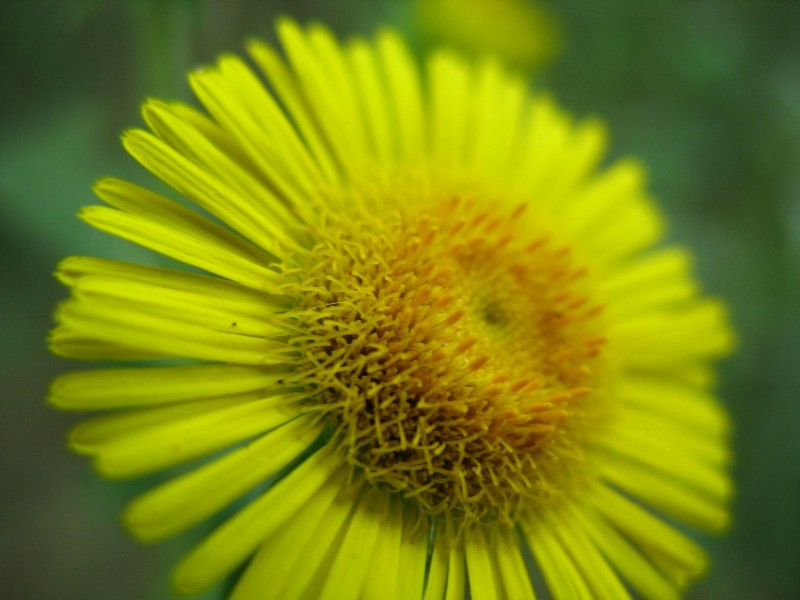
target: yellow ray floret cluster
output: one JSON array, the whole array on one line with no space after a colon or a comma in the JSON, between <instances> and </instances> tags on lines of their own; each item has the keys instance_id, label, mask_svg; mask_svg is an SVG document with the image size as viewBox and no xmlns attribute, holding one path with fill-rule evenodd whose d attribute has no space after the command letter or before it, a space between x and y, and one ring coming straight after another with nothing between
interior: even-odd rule
<instances>
[{"instance_id":1,"label":"yellow ray floret cluster","mask_svg":"<svg viewBox=\"0 0 800 600\"><path fill-rule=\"evenodd\" d=\"M630 159L600 169L606 134L595 120L576 123L544 95L535 95L492 60L473 65L448 52L434 53L419 67L393 32L341 45L324 27L278 23L286 58L257 41L247 47L257 69L230 55L189 78L207 114L182 104L148 101L142 110L150 131L126 131L123 145L141 164L194 205L196 210L122 180L102 179L94 190L107 205L85 208L81 215L90 225L196 268L189 272L88 257L66 258L56 273L73 294L59 309L51 348L70 358L120 361L114 368L70 372L54 382L49 401L63 410L109 411L77 426L69 438L72 449L92 457L99 473L116 478L142 475L214 455L133 501L124 515L128 528L142 540L162 540L219 513L247 494L252 497L184 558L174 573L174 587L189 594L204 590L250 559L231 596L232 600L309 599L534 599L533 582L541 576L555 598L674 598L706 568L705 553L664 517L710 531L726 526L730 491L726 416L710 392L714 360L731 350L732 338L721 302L701 296L690 274L690 257L682 248L659 246L662 220L644 190L642 168Z\"/></svg>"}]
</instances>

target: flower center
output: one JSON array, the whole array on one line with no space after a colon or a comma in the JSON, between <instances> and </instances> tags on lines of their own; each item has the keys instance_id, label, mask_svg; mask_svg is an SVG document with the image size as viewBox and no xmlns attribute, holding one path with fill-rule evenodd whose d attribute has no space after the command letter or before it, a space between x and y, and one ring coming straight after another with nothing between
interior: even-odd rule
<instances>
[{"instance_id":1,"label":"flower center","mask_svg":"<svg viewBox=\"0 0 800 600\"><path fill-rule=\"evenodd\" d=\"M446 512L465 522L499 520L510 522L526 507L538 506L561 493L580 469L582 450L601 411L609 374L600 352L603 345L601 309L590 301L585 270L573 264L570 249L545 235L530 235L530 218L522 226L525 205L507 213L468 200L451 199L420 215L401 211L380 219L366 215L325 228L302 266L298 290L303 300L291 316L299 334L291 341L302 353L296 381L310 392L312 406L326 412L335 428L335 438L346 447L348 459L372 483L403 494L431 515Z\"/></svg>"}]
</instances>

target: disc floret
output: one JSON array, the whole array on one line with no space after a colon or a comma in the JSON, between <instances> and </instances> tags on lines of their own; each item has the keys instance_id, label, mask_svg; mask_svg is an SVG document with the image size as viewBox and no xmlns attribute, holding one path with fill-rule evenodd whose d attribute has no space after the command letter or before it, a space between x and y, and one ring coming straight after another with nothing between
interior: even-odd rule
<instances>
[{"instance_id":1,"label":"disc floret","mask_svg":"<svg viewBox=\"0 0 800 600\"><path fill-rule=\"evenodd\" d=\"M600 355L603 343L600 307L591 303L586 293L585 270L574 265L569 246L560 245L546 235L530 235L529 222L522 223L525 204L506 212L454 197L423 213L398 212L378 218L367 215L323 228L316 246L304 260L296 290L302 300L291 316L299 334L290 341L303 354L295 379L312 394L312 407L327 413L352 465L364 473L366 480L415 500L426 514L449 513L462 522L513 521L523 509L538 506L563 492L571 473L579 469L591 414L602 401L597 382L606 375Z\"/></svg>"}]
</instances>

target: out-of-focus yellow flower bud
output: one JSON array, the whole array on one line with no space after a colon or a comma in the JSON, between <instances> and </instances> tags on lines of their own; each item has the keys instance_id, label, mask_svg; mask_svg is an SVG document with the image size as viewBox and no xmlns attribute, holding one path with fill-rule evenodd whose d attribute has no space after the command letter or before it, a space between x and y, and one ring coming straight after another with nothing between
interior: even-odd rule
<instances>
[{"instance_id":1,"label":"out-of-focus yellow flower bud","mask_svg":"<svg viewBox=\"0 0 800 600\"><path fill-rule=\"evenodd\" d=\"M508 64L521 69L530 70L546 65L557 55L561 47L561 32L557 21L551 12L539 3L532 0L417 0L417 14L422 32L426 42L452 46L465 53L478 54L493 54Z\"/></svg>"}]
</instances>

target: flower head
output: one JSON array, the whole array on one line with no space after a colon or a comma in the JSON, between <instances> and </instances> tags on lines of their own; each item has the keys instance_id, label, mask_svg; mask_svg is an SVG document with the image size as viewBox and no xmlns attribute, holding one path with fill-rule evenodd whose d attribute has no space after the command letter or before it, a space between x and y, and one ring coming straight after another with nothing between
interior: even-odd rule
<instances>
[{"instance_id":1,"label":"flower head","mask_svg":"<svg viewBox=\"0 0 800 600\"><path fill-rule=\"evenodd\" d=\"M520 69L529 70L548 64L561 50L562 42L559 22L543 3L533 0L416 0L416 14L423 37L433 43L451 45L459 51L477 55L493 54L508 64Z\"/></svg>"},{"instance_id":2,"label":"flower head","mask_svg":"<svg viewBox=\"0 0 800 600\"><path fill-rule=\"evenodd\" d=\"M99 472L110 477L139 476L228 449L138 498L126 510L125 524L141 540L163 539L202 521L249 493L253 498L208 536L177 568L173 584L184 593L202 591L253 555L231 598L464 598L534 598L529 571L538 569L555 597L626 597L628 587L649 598L672 598L706 567L702 550L653 511L707 530L727 523L727 419L708 389L712 361L729 350L732 338L720 302L700 296L683 249L658 244L663 222L644 190L642 168L630 159L599 169L606 136L597 121L574 122L546 96L529 94L523 83L489 60L474 66L447 52L431 55L422 74L393 33L340 45L324 27L278 24L288 63L259 41L248 48L267 85L237 57L224 56L215 67L193 73L189 81L210 116L182 104L148 101L142 111L151 131L126 131L124 145L139 162L201 210L194 210L128 182L105 178L94 189L110 207L90 206L80 216L92 225L201 270L201 274L88 257L68 258L57 272L74 293L59 309L51 343L58 354L83 359L156 362L65 374L52 385L51 403L66 410L113 410L75 428L71 447L92 457Z\"/></svg>"}]
</instances>

